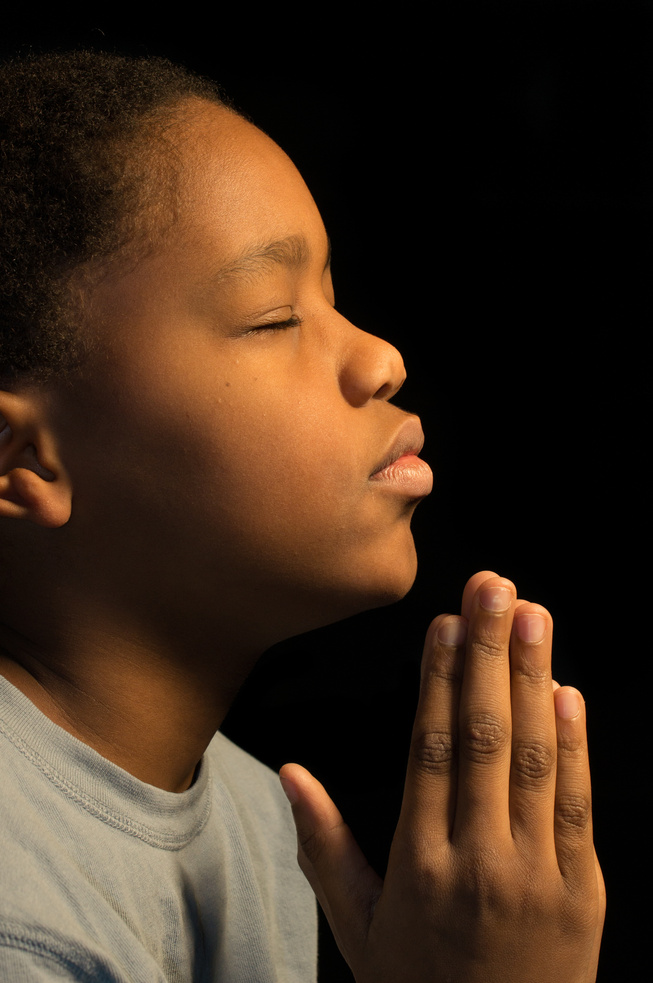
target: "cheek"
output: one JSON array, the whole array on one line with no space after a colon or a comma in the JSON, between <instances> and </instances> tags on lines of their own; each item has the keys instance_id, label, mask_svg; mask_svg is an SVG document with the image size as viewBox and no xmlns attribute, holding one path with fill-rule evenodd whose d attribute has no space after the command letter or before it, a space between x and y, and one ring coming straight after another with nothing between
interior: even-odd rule
<instances>
[{"instance_id":1,"label":"cheek","mask_svg":"<svg viewBox=\"0 0 653 983\"><path fill-rule=\"evenodd\" d=\"M210 550L219 541L232 559L245 551L253 554L264 546L274 553L296 549L332 550L378 528L379 516L368 491L365 443L358 419L326 376L303 370L299 378L234 361L227 372L219 372L222 362L209 350L194 353L189 365L187 350L180 349L165 365L160 357L156 372L143 360L132 359L107 398L88 406L84 416L95 423L85 442L93 449L82 456L82 463L95 453L94 475L86 482L85 495L93 498L92 512L111 510L114 521L132 525L135 538L153 540L158 528L177 553Z\"/></svg>"},{"instance_id":2,"label":"cheek","mask_svg":"<svg viewBox=\"0 0 653 983\"><path fill-rule=\"evenodd\" d=\"M267 522L292 522L300 517L347 511L347 501L358 492L365 476L362 462L357 459L352 440L318 404L305 405L298 399L283 397L277 392L270 392L260 399L243 399L235 392L213 407L202 428L203 435L196 433L191 445L203 451L200 466L207 483L216 482L216 490L223 503L236 515L245 515L256 524L265 517Z\"/></svg>"},{"instance_id":3,"label":"cheek","mask_svg":"<svg viewBox=\"0 0 653 983\"><path fill-rule=\"evenodd\" d=\"M301 604L303 617L309 598L326 596L327 612L318 611L315 622L300 622L300 631L356 611L403 595L414 578L414 552L408 524L395 507L373 492L366 481L371 450L356 413L323 390L320 399L289 386L242 384L233 376L204 386L162 384L149 389L141 383L131 392L124 386L114 402L87 415L94 425L86 428L80 459L81 480L76 506L78 535L93 555L125 554L124 587L136 595L146 582L165 593L172 570L174 592L182 582L198 607L212 607L217 589L236 606L247 600L260 605L262 597L274 598L274 605ZM94 454L92 469L85 467Z\"/></svg>"}]
</instances>

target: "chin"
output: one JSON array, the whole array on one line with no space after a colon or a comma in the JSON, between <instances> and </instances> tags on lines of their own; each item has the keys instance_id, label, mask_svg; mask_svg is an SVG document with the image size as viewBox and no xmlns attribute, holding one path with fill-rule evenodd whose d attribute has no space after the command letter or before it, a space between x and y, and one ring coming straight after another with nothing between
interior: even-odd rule
<instances>
[{"instance_id":1,"label":"chin","mask_svg":"<svg viewBox=\"0 0 653 983\"><path fill-rule=\"evenodd\" d=\"M294 606L295 623L290 631L285 633L283 637L289 637L326 626L372 609L388 606L401 600L409 592L415 580L417 569L417 559L414 548L407 554L391 557L383 563L377 562L366 567L359 567L355 578L351 578L345 583L322 584L315 592L309 590L302 594L301 602Z\"/></svg>"},{"instance_id":2,"label":"chin","mask_svg":"<svg viewBox=\"0 0 653 983\"><path fill-rule=\"evenodd\" d=\"M361 591L352 599L356 609L356 613L393 604L403 599L412 587L415 581L417 570L417 561L407 569L395 570L388 576L369 586L361 585Z\"/></svg>"},{"instance_id":3,"label":"chin","mask_svg":"<svg viewBox=\"0 0 653 983\"><path fill-rule=\"evenodd\" d=\"M349 596L342 599L344 604L349 608L351 614L360 613L364 611L393 604L405 597L414 584L417 572L417 557L412 535L406 541L402 542L399 547L375 554L371 561L359 567L356 578L350 587Z\"/></svg>"}]
</instances>

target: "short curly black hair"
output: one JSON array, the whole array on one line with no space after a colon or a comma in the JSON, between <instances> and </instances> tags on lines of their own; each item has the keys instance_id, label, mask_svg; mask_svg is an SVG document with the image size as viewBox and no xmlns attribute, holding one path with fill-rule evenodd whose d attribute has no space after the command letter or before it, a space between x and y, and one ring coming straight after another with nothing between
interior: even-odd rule
<instances>
[{"instance_id":1,"label":"short curly black hair","mask_svg":"<svg viewBox=\"0 0 653 983\"><path fill-rule=\"evenodd\" d=\"M161 58L135 58L86 50L15 58L0 66L0 385L24 378L42 380L75 367L83 356L83 340L75 329L75 308L70 287L73 272L134 247L139 235L144 238L143 213L171 212L165 196L172 186L174 165L155 149L165 137L166 123L178 113L180 103L194 97L231 107L219 86Z\"/></svg>"}]
</instances>

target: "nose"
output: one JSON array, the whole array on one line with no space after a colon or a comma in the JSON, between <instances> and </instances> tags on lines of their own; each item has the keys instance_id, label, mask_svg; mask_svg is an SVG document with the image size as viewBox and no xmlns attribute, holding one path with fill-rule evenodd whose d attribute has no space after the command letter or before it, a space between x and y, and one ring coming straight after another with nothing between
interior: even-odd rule
<instances>
[{"instance_id":1,"label":"nose","mask_svg":"<svg viewBox=\"0 0 653 983\"><path fill-rule=\"evenodd\" d=\"M353 406L362 406L372 399L390 400L398 391L407 377L402 357L398 350L389 343L346 322L349 329L340 367L339 376L340 389L347 401Z\"/></svg>"}]
</instances>

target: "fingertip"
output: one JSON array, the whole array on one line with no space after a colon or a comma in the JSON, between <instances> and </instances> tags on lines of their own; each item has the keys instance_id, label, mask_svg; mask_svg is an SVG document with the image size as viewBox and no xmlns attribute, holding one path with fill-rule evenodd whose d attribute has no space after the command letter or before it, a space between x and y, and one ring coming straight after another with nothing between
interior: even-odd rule
<instances>
[{"instance_id":1,"label":"fingertip","mask_svg":"<svg viewBox=\"0 0 653 983\"><path fill-rule=\"evenodd\" d=\"M454 622L458 623L462 622L466 626L466 621L459 616L443 613L434 618L427 629L423 652L423 659L433 655L434 651L442 646L452 644L445 640L454 629L444 627Z\"/></svg>"},{"instance_id":2,"label":"fingertip","mask_svg":"<svg viewBox=\"0 0 653 983\"><path fill-rule=\"evenodd\" d=\"M469 578L467 585L471 585L474 584L474 590L487 579L495 578L500 576L495 570L483 570L476 573Z\"/></svg>"},{"instance_id":3,"label":"fingertip","mask_svg":"<svg viewBox=\"0 0 653 983\"><path fill-rule=\"evenodd\" d=\"M584 702L581 692L570 686L559 687L554 692L554 700L556 715L562 720L570 721L579 717L583 708Z\"/></svg>"},{"instance_id":4,"label":"fingertip","mask_svg":"<svg viewBox=\"0 0 653 983\"><path fill-rule=\"evenodd\" d=\"M437 641L442 645L449 647L459 647L465 644L467 633L467 622L463 617L457 616L449 616L440 622L437 629Z\"/></svg>"},{"instance_id":5,"label":"fingertip","mask_svg":"<svg viewBox=\"0 0 653 983\"><path fill-rule=\"evenodd\" d=\"M292 781L292 773L294 769L301 768L301 766L293 763L286 763L280 768L279 773L279 778L287 778Z\"/></svg>"},{"instance_id":6,"label":"fingertip","mask_svg":"<svg viewBox=\"0 0 653 983\"><path fill-rule=\"evenodd\" d=\"M484 570L477 573L468 580L465 586L462 599L461 612L462 616L469 620L472 610L472 605L473 599L477 591L484 582L490 579L500 577L495 571Z\"/></svg>"},{"instance_id":7,"label":"fingertip","mask_svg":"<svg viewBox=\"0 0 653 983\"><path fill-rule=\"evenodd\" d=\"M311 773L301 765L294 763L286 763L281 768L279 772L279 779L290 800L289 791L294 800L292 804L308 792L317 781Z\"/></svg>"},{"instance_id":8,"label":"fingertip","mask_svg":"<svg viewBox=\"0 0 653 983\"><path fill-rule=\"evenodd\" d=\"M294 806L299 800L300 796L298 788L294 781L286 774L281 774L280 772L279 777L281 786L291 806Z\"/></svg>"},{"instance_id":9,"label":"fingertip","mask_svg":"<svg viewBox=\"0 0 653 983\"><path fill-rule=\"evenodd\" d=\"M450 615L444 614L440 614L431 621L427 630L425 638L425 650L432 648L437 638L438 629L440 625Z\"/></svg>"}]
</instances>

